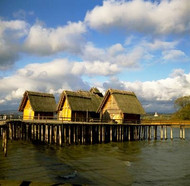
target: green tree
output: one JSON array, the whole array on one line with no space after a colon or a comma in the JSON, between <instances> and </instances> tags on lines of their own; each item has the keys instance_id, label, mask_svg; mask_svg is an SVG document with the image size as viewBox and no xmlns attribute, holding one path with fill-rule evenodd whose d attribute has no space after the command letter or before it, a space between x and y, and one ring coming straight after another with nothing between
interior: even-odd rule
<instances>
[{"instance_id":1,"label":"green tree","mask_svg":"<svg viewBox=\"0 0 190 186\"><path fill-rule=\"evenodd\" d=\"M175 100L174 105L174 106L177 110L176 114L175 112L173 116L175 117L173 118L185 120L190 120L190 96L183 96L185 97L181 97Z\"/></svg>"}]
</instances>

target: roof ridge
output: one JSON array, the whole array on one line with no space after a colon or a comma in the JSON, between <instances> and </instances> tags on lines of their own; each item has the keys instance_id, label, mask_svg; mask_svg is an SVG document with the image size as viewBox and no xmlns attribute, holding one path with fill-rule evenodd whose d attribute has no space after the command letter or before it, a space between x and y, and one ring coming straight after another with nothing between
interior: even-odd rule
<instances>
[{"instance_id":1,"label":"roof ridge","mask_svg":"<svg viewBox=\"0 0 190 186\"><path fill-rule=\"evenodd\" d=\"M30 91L26 91L28 95L36 96L49 97L54 97L54 95L49 93L40 92Z\"/></svg>"},{"instance_id":2,"label":"roof ridge","mask_svg":"<svg viewBox=\"0 0 190 186\"><path fill-rule=\"evenodd\" d=\"M111 94L117 94L130 95L136 96L134 92L130 91L121 90L115 89L109 89L108 92L109 90Z\"/></svg>"}]
</instances>

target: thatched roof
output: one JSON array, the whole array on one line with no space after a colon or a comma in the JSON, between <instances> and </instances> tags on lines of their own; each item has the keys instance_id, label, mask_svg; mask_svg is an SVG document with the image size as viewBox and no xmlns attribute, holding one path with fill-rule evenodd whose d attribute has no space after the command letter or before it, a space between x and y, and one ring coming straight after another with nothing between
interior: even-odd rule
<instances>
[{"instance_id":1,"label":"thatched roof","mask_svg":"<svg viewBox=\"0 0 190 186\"><path fill-rule=\"evenodd\" d=\"M103 97L103 95L96 87L92 87L90 90L91 93L96 94L101 97Z\"/></svg>"},{"instance_id":2,"label":"thatched roof","mask_svg":"<svg viewBox=\"0 0 190 186\"><path fill-rule=\"evenodd\" d=\"M141 104L134 93L135 92L124 91L112 89L109 89L105 94L104 98L98 109L98 111L99 113L104 106L107 101L108 97L111 95L113 95L114 98L117 103L117 104L119 108L123 113L134 114L145 114L145 112Z\"/></svg>"},{"instance_id":3,"label":"thatched roof","mask_svg":"<svg viewBox=\"0 0 190 186\"><path fill-rule=\"evenodd\" d=\"M79 90L81 91L75 91L77 92L71 91L63 91L63 93L61 94L59 102L57 107L57 111L63 110L62 109L63 105L66 98L67 98L69 105L72 111L83 111L96 112L98 107L101 102L103 98L102 96L99 96L99 94L95 94L91 92L87 91L83 91Z\"/></svg>"},{"instance_id":4,"label":"thatched roof","mask_svg":"<svg viewBox=\"0 0 190 186\"><path fill-rule=\"evenodd\" d=\"M55 99L53 94L44 93L28 91L25 91L25 92L22 99L19 107L19 111L23 111L28 99L29 99L31 106L33 110L33 111L38 112L55 112L56 110L56 104Z\"/></svg>"}]
</instances>

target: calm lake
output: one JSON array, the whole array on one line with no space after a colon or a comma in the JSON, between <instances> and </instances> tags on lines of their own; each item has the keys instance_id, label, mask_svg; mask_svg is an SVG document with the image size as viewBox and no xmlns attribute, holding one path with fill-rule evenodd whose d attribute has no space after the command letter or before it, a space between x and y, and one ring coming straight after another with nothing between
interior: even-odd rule
<instances>
[{"instance_id":1,"label":"calm lake","mask_svg":"<svg viewBox=\"0 0 190 186\"><path fill-rule=\"evenodd\" d=\"M1 149L0 151L0 180L21 180L45 183L57 183L58 186L61 183L96 185L180 185L190 185L190 129L186 129L186 140L180 140L178 134L179 130L175 129L174 138L173 140L152 140L115 143L88 145L74 145L61 147L53 145L41 145L26 141L13 141L8 143L8 157L4 157Z\"/></svg>"}]
</instances>

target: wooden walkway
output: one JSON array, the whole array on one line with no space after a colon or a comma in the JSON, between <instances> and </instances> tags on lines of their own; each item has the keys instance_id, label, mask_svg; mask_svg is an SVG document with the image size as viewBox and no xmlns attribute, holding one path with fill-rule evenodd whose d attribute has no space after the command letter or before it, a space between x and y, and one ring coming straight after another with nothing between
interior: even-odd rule
<instances>
[{"instance_id":1,"label":"wooden walkway","mask_svg":"<svg viewBox=\"0 0 190 186\"><path fill-rule=\"evenodd\" d=\"M18 120L7 120L0 122L0 138L2 135L2 145L5 156L7 155L7 144L8 140L20 139L21 140L29 140L41 143L50 144L56 144L61 146L75 144L92 144L99 143L118 142L140 140L149 140L153 139L155 140L159 139L161 140L170 138L172 141L173 137L173 128L177 128L179 131L179 135L180 139L185 139L185 129L190 127L190 121L158 120L142 120L141 124L128 123L126 124L104 123L98 122L66 122L54 120L24 120L26 121Z\"/></svg>"}]
</instances>

